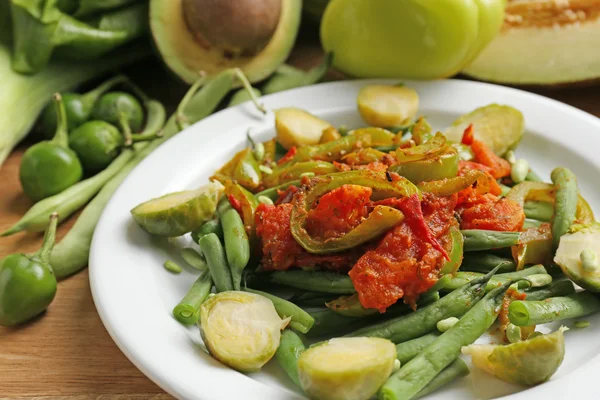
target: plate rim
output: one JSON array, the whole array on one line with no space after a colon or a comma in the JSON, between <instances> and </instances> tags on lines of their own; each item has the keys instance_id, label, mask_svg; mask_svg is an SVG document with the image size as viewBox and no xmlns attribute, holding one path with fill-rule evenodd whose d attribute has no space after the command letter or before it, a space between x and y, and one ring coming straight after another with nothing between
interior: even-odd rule
<instances>
[{"instance_id":1,"label":"plate rim","mask_svg":"<svg viewBox=\"0 0 600 400\"><path fill-rule=\"evenodd\" d=\"M209 391L217 397L209 397L198 390L191 391L187 388L178 387L157 365L148 365L144 362L134 338L128 337L124 330L115 325L114 315L107 309L106 294L101 287L103 278L100 259L102 255L100 240L110 223L109 218L110 212L131 180L135 179L140 170L164 157L169 149L177 146L178 142L184 143L186 136L217 119L231 114L231 121L242 119L246 123L254 123L261 124L249 110L248 102L234 107L222 110L194 124L160 146L141 162L129 175L113 195L103 212L93 237L90 254L89 277L91 292L97 311L106 330L122 352L137 368L166 392L178 398L194 398L204 400L221 398L214 389ZM600 133L600 119L591 114L572 106L538 94L490 83L459 79L449 79L437 81L403 81L408 86L437 85L450 87L457 85L465 90L472 88L476 90L487 89L511 96L520 96L528 100L539 103L544 107L556 108L570 114L569 118L579 119L596 126ZM532 394L539 395L549 394L555 395L583 396L587 395L582 390L582 376L592 374L594 367L600 367L600 353L581 367L561 378L502 398L509 400L520 400ZM266 104L277 103L278 98L288 96L299 98L305 97L312 92L329 92L336 96L336 88L350 85L383 84L397 83L399 80L385 79L360 79L329 82L294 89L261 97L261 101ZM249 395L256 392L257 384L266 392L270 392L274 389L261 382L248 378L252 383L236 379L236 387ZM296 394L288 398L302 398ZM566 390L567 380L569 389Z\"/></svg>"}]
</instances>

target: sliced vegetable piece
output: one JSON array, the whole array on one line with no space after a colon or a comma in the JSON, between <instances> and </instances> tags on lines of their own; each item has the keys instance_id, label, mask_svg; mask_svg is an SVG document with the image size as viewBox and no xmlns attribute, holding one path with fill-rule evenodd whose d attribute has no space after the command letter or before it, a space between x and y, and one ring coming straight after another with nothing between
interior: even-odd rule
<instances>
[{"instance_id":1,"label":"sliced vegetable piece","mask_svg":"<svg viewBox=\"0 0 600 400\"><path fill-rule=\"evenodd\" d=\"M331 124L322 120L306 111L298 108L288 107L290 108L282 108L275 111L275 126L279 143L286 149L290 149L295 146L314 145L319 143L324 130L331 127Z\"/></svg>"},{"instance_id":2,"label":"sliced vegetable piece","mask_svg":"<svg viewBox=\"0 0 600 400\"><path fill-rule=\"evenodd\" d=\"M272 358L280 344L281 332L288 324L289 318L282 320L277 313L271 301L263 296L251 293L235 291L226 291L209 297L202 305L200 309L201 320L200 329L203 339L210 353L221 362L239 371L246 372L252 372L257 371Z\"/></svg>"},{"instance_id":3,"label":"sliced vegetable piece","mask_svg":"<svg viewBox=\"0 0 600 400\"><path fill-rule=\"evenodd\" d=\"M495 104L491 104L486 106L478 108L470 113L459 117L444 133L449 140L455 142L461 142L462 137L465 130L469 125L473 124L473 132L474 138L480 140L488 146L498 155L502 155L508 151L515 148L520 141L524 133L524 118L521 112L513 107Z\"/></svg>"},{"instance_id":4,"label":"sliced vegetable piece","mask_svg":"<svg viewBox=\"0 0 600 400\"><path fill-rule=\"evenodd\" d=\"M379 127L385 127L405 125L408 122L416 115L419 105L419 97L417 93L414 89L398 85L369 85L362 88L359 93L357 99L358 109L361 116L369 125Z\"/></svg>"},{"instance_id":5,"label":"sliced vegetable piece","mask_svg":"<svg viewBox=\"0 0 600 400\"><path fill-rule=\"evenodd\" d=\"M463 354L471 355L472 363L477 367L500 379L510 383L532 386L545 382L556 372L562 363L565 352L564 337L563 332L568 328L562 327L554 333L536 336L527 340L507 345L471 345L462 349Z\"/></svg>"},{"instance_id":6,"label":"sliced vegetable piece","mask_svg":"<svg viewBox=\"0 0 600 400\"><path fill-rule=\"evenodd\" d=\"M585 225L575 225L571 227L570 233L563 235L560 239L559 245L554 258L554 262L559 265L564 274L580 286L590 291L596 292L600 292L600 262L593 262L593 257L600 261L600 223L594 222L593 224ZM583 251L589 254L587 255L582 256Z\"/></svg>"},{"instance_id":7,"label":"sliced vegetable piece","mask_svg":"<svg viewBox=\"0 0 600 400\"><path fill-rule=\"evenodd\" d=\"M396 350L394 344L389 340L378 338L336 338L314 347L308 349L301 355L298 361L299 380L304 391L312 398L323 400L362 400L367 399L374 395L392 372L396 358Z\"/></svg>"},{"instance_id":8,"label":"sliced vegetable piece","mask_svg":"<svg viewBox=\"0 0 600 400\"><path fill-rule=\"evenodd\" d=\"M150 200L139 205L132 209L131 213L134 219L145 231L158 236L175 237L193 231L212 218L224 188L219 182L211 182L195 190L171 193L155 199Z\"/></svg>"}]
</instances>

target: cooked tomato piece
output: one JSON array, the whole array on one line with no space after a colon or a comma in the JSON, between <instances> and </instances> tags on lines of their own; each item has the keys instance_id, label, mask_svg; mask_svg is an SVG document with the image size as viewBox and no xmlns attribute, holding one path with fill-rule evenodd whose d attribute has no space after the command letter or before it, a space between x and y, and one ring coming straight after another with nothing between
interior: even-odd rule
<instances>
[{"instance_id":1,"label":"cooked tomato piece","mask_svg":"<svg viewBox=\"0 0 600 400\"><path fill-rule=\"evenodd\" d=\"M490 168L490 172L493 177L497 179L510 175L511 169L510 163L497 155L483 142L476 139L472 141L471 148L477 162L485 165Z\"/></svg>"},{"instance_id":2,"label":"cooked tomato piece","mask_svg":"<svg viewBox=\"0 0 600 400\"><path fill-rule=\"evenodd\" d=\"M492 195L480 198L486 200L477 204L473 204L468 207L463 209L460 213L461 217L461 229L477 229L501 231L522 231L525 215L523 209L518 203L512 200L504 198L498 198Z\"/></svg>"}]
</instances>

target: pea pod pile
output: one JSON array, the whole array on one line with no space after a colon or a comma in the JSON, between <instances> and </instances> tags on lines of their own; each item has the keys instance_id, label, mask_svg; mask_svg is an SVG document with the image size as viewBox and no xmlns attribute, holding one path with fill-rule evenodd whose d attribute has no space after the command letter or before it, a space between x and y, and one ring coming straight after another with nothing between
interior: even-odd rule
<instances>
[{"instance_id":1,"label":"pea pod pile","mask_svg":"<svg viewBox=\"0 0 600 400\"><path fill-rule=\"evenodd\" d=\"M149 233L176 237L190 232L202 272L172 314L185 325L198 324L209 351L217 359L241 372L258 370L273 356L288 376L311 398L320 399L416 399L470 372L459 356L462 350L474 358L474 364L503 380L518 382L506 369L538 357L548 361L543 368L530 367L521 383L538 384L550 378L564 357L563 329L547 336L535 331L537 324L585 316L600 310L600 266L599 229L590 207L579 192L575 175L563 166L553 170L550 182L542 182L524 159L517 159L514 150L523 133L523 115L513 107L491 104L459 118L446 134L435 132L425 118L418 116L418 93L407 87L378 85L361 89L357 101L362 118L372 126L341 130L302 109L288 108L274 110L276 137L261 143L250 136L248 146L214 171L210 185L149 200L131 211L136 222ZM483 349L470 346L494 325L503 344ZM256 334L269 330L269 339L258 343ZM576 293L575 284L587 289ZM160 221L160 230L149 220ZM497 142L496 137L506 138L507 143ZM235 342L222 339L235 336ZM255 321L270 321L260 326Z\"/></svg>"}]
</instances>

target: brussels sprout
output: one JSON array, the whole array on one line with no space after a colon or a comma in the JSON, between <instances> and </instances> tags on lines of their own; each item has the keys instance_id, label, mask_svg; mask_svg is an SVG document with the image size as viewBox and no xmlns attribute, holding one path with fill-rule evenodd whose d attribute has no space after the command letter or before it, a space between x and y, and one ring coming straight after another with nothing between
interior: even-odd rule
<instances>
[{"instance_id":1,"label":"brussels sprout","mask_svg":"<svg viewBox=\"0 0 600 400\"><path fill-rule=\"evenodd\" d=\"M378 85L370 85L362 88L359 93L357 100L359 113L364 120L371 126L386 128L387 127L404 125L408 122L416 115L419 105L419 97L415 90L404 86Z\"/></svg>"},{"instance_id":2,"label":"brussels sprout","mask_svg":"<svg viewBox=\"0 0 600 400\"><path fill-rule=\"evenodd\" d=\"M195 190L172 193L145 202L132 209L131 213L135 221L145 230L153 235L171 237L179 236L197 229L204 223L212 218L224 190L224 186L217 182L211 182Z\"/></svg>"},{"instance_id":3,"label":"brussels sprout","mask_svg":"<svg viewBox=\"0 0 600 400\"><path fill-rule=\"evenodd\" d=\"M202 305L200 309L200 329L202 337L210 353L217 359L230 367L243 372L256 372L273 357L279 346L281 337L281 332L288 324L289 318L282 320L278 315L271 300L256 294L237 291L225 291L209 297Z\"/></svg>"},{"instance_id":4,"label":"brussels sprout","mask_svg":"<svg viewBox=\"0 0 600 400\"><path fill-rule=\"evenodd\" d=\"M375 394L392 373L396 357L396 349L394 344L387 339L367 337L354 337L350 338L335 338L305 351L298 361L298 370L300 382L303 389L310 398L321 400L361 400L368 399Z\"/></svg>"},{"instance_id":5,"label":"brussels sprout","mask_svg":"<svg viewBox=\"0 0 600 400\"><path fill-rule=\"evenodd\" d=\"M318 118L304 110L290 107L291 108L282 108L275 111L275 124L277 135L277 140L285 149L289 149L295 146L316 145L320 142L324 130L331 128L331 124Z\"/></svg>"},{"instance_id":6,"label":"brussels sprout","mask_svg":"<svg viewBox=\"0 0 600 400\"><path fill-rule=\"evenodd\" d=\"M563 361L565 350L563 332L568 328L562 327L557 331L550 334L534 336L527 340L506 345L473 345L462 348L463 354L471 355L474 365L504 381L511 383L533 386L547 381L557 370Z\"/></svg>"},{"instance_id":7,"label":"brussels sprout","mask_svg":"<svg viewBox=\"0 0 600 400\"><path fill-rule=\"evenodd\" d=\"M600 292L600 261L593 262L593 259L600 260L600 223L595 223L587 225L575 225L571 227L570 232L564 235L560 239L559 245L554 258L554 262L558 265L566 275L578 285L592 292Z\"/></svg>"},{"instance_id":8,"label":"brussels sprout","mask_svg":"<svg viewBox=\"0 0 600 400\"><path fill-rule=\"evenodd\" d=\"M459 117L444 133L449 140L455 142L461 142L464 131L470 124L473 124L474 134L475 139L481 140L493 150L496 154L501 155L505 154L509 150L514 149L520 141L524 132L524 118L521 112L513 107L495 104L491 104L486 106L478 108L470 113Z\"/></svg>"}]
</instances>

